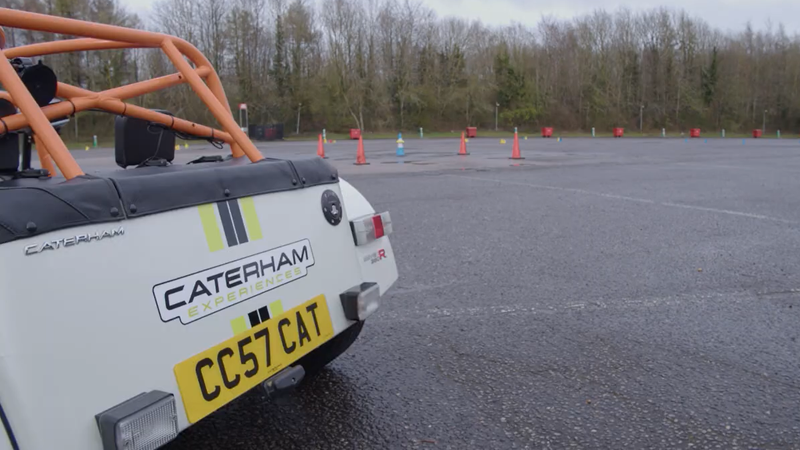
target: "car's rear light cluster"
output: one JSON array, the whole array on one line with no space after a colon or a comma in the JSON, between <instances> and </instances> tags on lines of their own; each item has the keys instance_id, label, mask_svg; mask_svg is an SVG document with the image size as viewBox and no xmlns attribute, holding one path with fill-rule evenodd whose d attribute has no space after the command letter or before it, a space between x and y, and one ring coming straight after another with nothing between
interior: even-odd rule
<instances>
[{"instance_id":1,"label":"car's rear light cluster","mask_svg":"<svg viewBox=\"0 0 800 450\"><path fill-rule=\"evenodd\" d=\"M152 391L147 393L143 393L97 415L96 419L100 432L104 450L154 450L175 438L178 432L178 423L174 395L160 391Z\"/></svg>"},{"instance_id":2,"label":"car's rear light cluster","mask_svg":"<svg viewBox=\"0 0 800 450\"><path fill-rule=\"evenodd\" d=\"M392 233L392 224L390 215L387 211L379 214L364 217L351 221L351 228L356 246L365 245L382 237L387 236Z\"/></svg>"},{"instance_id":3,"label":"car's rear light cluster","mask_svg":"<svg viewBox=\"0 0 800 450\"><path fill-rule=\"evenodd\" d=\"M346 318L350 320L354 320L363 321L374 312L378 309L380 302L380 289L378 284L374 282L365 282L340 294L340 298Z\"/></svg>"}]
</instances>

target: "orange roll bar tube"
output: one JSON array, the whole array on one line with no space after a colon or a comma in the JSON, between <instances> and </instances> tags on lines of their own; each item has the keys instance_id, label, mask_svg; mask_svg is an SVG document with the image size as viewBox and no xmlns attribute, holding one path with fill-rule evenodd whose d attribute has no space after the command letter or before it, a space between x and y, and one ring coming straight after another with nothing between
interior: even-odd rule
<instances>
[{"instance_id":1,"label":"orange roll bar tube","mask_svg":"<svg viewBox=\"0 0 800 450\"><path fill-rule=\"evenodd\" d=\"M84 38L82 39L73 39L32 44L6 49L5 53L8 58L24 57L43 56L71 52L95 50L128 49L126 48L140 48L143 46L131 43Z\"/></svg>"},{"instance_id":2,"label":"orange roll bar tube","mask_svg":"<svg viewBox=\"0 0 800 450\"><path fill-rule=\"evenodd\" d=\"M0 8L0 25L54 33L93 38L97 40L114 41L135 44L131 47L161 47L164 40L169 40L197 66L212 66L206 57L196 48L184 40L164 34L110 25L92 23L71 19L21 11L4 8ZM227 104L227 99L218 76L213 68L208 80L208 86L221 103ZM68 51L63 48L59 52ZM40 44L45 48L47 44ZM81 42L77 45L86 45Z\"/></svg>"},{"instance_id":3,"label":"orange roll bar tube","mask_svg":"<svg viewBox=\"0 0 800 450\"><path fill-rule=\"evenodd\" d=\"M58 81L57 86L57 91L56 95L59 97L68 99L77 98L90 97L98 95L91 91L87 90L64 83Z\"/></svg>"},{"instance_id":4,"label":"orange roll bar tube","mask_svg":"<svg viewBox=\"0 0 800 450\"><path fill-rule=\"evenodd\" d=\"M185 76L181 74L173 74L131 84L126 86L115 88L100 92L101 96L115 97L123 100L137 97L149 93L175 86L185 82ZM212 71L208 66L202 66L196 69L197 75L202 78L209 76Z\"/></svg>"},{"instance_id":5,"label":"orange roll bar tube","mask_svg":"<svg viewBox=\"0 0 800 450\"><path fill-rule=\"evenodd\" d=\"M162 48L165 53L179 72L184 75L191 87L209 109L220 124L232 136L235 141L249 158L249 159L254 162L264 158L238 126L230 113L230 110L224 107L203 82L199 76L191 67L169 38L162 43Z\"/></svg>"},{"instance_id":6,"label":"orange roll bar tube","mask_svg":"<svg viewBox=\"0 0 800 450\"><path fill-rule=\"evenodd\" d=\"M29 126L32 130L42 166L54 174L53 161L67 180L83 174L51 124L50 120L95 108L118 114L156 122L185 133L220 140L230 144L233 157L247 156L253 162L264 158L235 121L218 75L206 57L195 47L184 40L165 34L8 9L0 7L0 25L79 37L74 39L32 44L5 50L0 47L0 81L8 92L0 91L0 97L13 102L21 112L2 118L0 134L18 130ZM57 96L67 100L39 108L6 58L42 56L77 51L121 49L128 48L160 48L178 69L177 73L97 92L58 82ZM181 84L187 82L209 109L224 131L219 130L126 103L126 100Z\"/></svg>"},{"instance_id":7,"label":"orange roll bar tube","mask_svg":"<svg viewBox=\"0 0 800 450\"><path fill-rule=\"evenodd\" d=\"M161 124L184 133L216 139L222 140L223 142L230 143L235 142L230 134L172 116L156 112L148 109L125 103L117 99L107 98L102 98L97 102L102 109L121 115L139 118L145 120Z\"/></svg>"},{"instance_id":8,"label":"orange roll bar tube","mask_svg":"<svg viewBox=\"0 0 800 450\"><path fill-rule=\"evenodd\" d=\"M98 94L93 93L94 97L76 97L71 102L62 102L46 106L41 109L48 121L72 114L74 104L74 112L79 112L94 108L101 108L109 112L121 115L133 117L158 123L182 132L189 134L217 139L227 143L235 142L228 133L182 119L123 102L118 99L106 97L102 97ZM2 118L8 127L8 131L15 131L28 125L23 114L16 114ZM0 130L1 135L6 130Z\"/></svg>"},{"instance_id":9,"label":"orange roll bar tube","mask_svg":"<svg viewBox=\"0 0 800 450\"><path fill-rule=\"evenodd\" d=\"M55 169L53 165L52 159L46 147L42 141L34 133L33 137L39 161L42 168L47 170L50 177L53 177L55 173Z\"/></svg>"},{"instance_id":10,"label":"orange roll bar tube","mask_svg":"<svg viewBox=\"0 0 800 450\"><path fill-rule=\"evenodd\" d=\"M58 82L57 95L62 98L72 99L72 98L98 95L108 97L112 97L124 100L171 87L184 83L185 80L182 74L177 73L135 83L121 87L111 89L97 93L67 84ZM196 70L199 76L205 78L210 72L210 68L203 66Z\"/></svg>"},{"instance_id":11,"label":"orange roll bar tube","mask_svg":"<svg viewBox=\"0 0 800 450\"><path fill-rule=\"evenodd\" d=\"M97 98L80 97L75 99L71 102L62 102L53 104L43 107L38 111L44 115L46 124L52 129L49 121L57 118L71 115L74 112L84 111L95 107L98 100ZM12 115L3 117L0 126L4 123L7 128L0 129L0 135L11 131L15 131L30 125L25 113L20 113ZM48 150L53 153L52 148L48 147ZM55 164L60 164L57 160ZM60 137L56 134L59 141Z\"/></svg>"}]
</instances>

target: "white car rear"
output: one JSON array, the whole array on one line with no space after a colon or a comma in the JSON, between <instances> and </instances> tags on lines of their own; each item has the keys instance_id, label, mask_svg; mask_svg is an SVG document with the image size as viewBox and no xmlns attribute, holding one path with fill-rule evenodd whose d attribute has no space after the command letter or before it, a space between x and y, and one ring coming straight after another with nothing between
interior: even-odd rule
<instances>
[{"instance_id":1,"label":"white car rear","mask_svg":"<svg viewBox=\"0 0 800 450\"><path fill-rule=\"evenodd\" d=\"M388 214L377 215L363 196L320 159L293 161L273 161L244 165L216 163L189 169L142 168L116 172L89 182L49 184L35 180L16 180L0 192L0 208L12 208L24 200L26 207L5 215L0 247L0 281L5 293L0 299L0 401L7 427L21 449L155 449L187 427L219 409L238 396L265 383L277 390L292 379L273 378L284 372L296 379L298 361L364 319L377 307L378 298L397 280L397 269L388 236L392 229ZM13 447L0 429L0 449Z\"/></svg>"}]
</instances>

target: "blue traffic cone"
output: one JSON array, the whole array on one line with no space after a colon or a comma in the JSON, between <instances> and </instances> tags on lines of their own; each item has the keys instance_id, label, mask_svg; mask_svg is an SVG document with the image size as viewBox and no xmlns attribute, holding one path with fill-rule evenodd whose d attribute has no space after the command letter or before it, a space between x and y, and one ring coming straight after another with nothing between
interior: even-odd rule
<instances>
[{"instance_id":1,"label":"blue traffic cone","mask_svg":"<svg viewBox=\"0 0 800 450\"><path fill-rule=\"evenodd\" d=\"M396 154L397 157L403 157L404 155L404 141L402 138L402 133L398 133L397 145Z\"/></svg>"}]
</instances>

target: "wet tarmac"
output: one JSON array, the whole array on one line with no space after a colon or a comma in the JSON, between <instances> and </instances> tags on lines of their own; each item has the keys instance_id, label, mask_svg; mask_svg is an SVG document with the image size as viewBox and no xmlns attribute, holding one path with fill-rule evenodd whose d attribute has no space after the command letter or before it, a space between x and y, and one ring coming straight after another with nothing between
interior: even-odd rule
<instances>
[{"instance_id":1,"label":"wet tarmac","mask_svg":"<svg viewBox=\"0 0 800 450\"><path fill-rule=\"evenodd\" d=\"M503 448L672 449L800 449L800 158L800 141L637 139L609 139L521 140L524 161L510 161L511 145L484 138L469 142L470 156L459 157L457 140L406 141L405 158L397 158L393 141L365 141L368 166L354 166L355 143L341 141L326 148L332 164L380 210L391 210L400 279L349 351L293 394L275 404L256 389L193 427L165 448L172 450L228 449ZM269 156L314 155L315 141L259 145ZM110 151L75 152L86 170L107 166ZM179 151L178 163L219 150L199 146Z\"/></svg>"}]
</instances>

